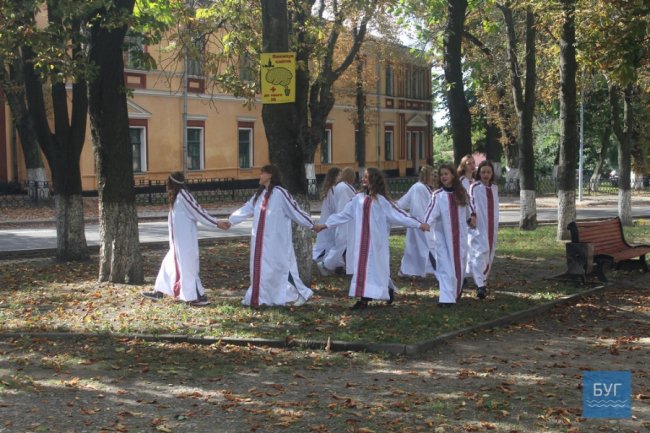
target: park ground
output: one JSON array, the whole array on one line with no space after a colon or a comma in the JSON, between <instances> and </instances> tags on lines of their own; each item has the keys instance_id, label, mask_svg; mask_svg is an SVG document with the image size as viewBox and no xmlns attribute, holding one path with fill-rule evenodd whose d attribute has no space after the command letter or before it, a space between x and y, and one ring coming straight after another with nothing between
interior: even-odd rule
<instances>
[{"instance_id":1,"label":"park ground","mask_svg":"<svg viewBox=\"0 0 650 433\"><path fill-rule=\"evenodd\" d=\"M500 230L500 244L489 298L481 303L469 292L454 310L435 308L437 289L432 279L398 279L399 295L396 306L377 305L356 315L349 311L345 277L314 277L315 298L303 307L250 310L239 305L248 282L248 244L240 242L219 242L201 247L202 276L213 305L197 309L170 300L154 303L139 297L140 290L149 290L164 251L144 248L146 287L96 283L96 257L89 263L66 265L44 258L8 260L0 263L0 352L0 433L29 432L434 432L577 433L650 431L650 369L647 362L650 345L650 275L632 271L610 272L610 281L600 292L505 327L479 330L447 341L429 351L408 356L366 352L276 348L248 345L147 342L129 335L156 333L219 337L307 339L393 342L418 341L505 315L590 288L546 279L564 270L563 248L553 241L554 227L543 227L533 234L512 229ZM632 418L620 420L586 420L582 416L582 372L589 370L624 370L632 372ZM633 241L650 243L650 224L642 221L628 233ZM392 268L397 268L404 236L392 236ZM64 332L68 338L48 338L49 332Z\"/></svg>"}]
</instances>

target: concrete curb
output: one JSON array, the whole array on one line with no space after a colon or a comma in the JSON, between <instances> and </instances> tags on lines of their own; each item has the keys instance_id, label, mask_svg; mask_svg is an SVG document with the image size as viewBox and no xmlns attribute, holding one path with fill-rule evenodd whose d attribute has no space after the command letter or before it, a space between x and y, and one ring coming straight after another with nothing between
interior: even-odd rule
<instances>
[{"instance_id":1,"label":"concrete curb","mask_svg":"<svg viewBox=\"0 0 650 433\"><path fill-rule=\"evenodd\" d=\"M95 333L35 332L18 332L0 333L0 339L23 338L71 339L106 338L140 340L154 342L183 343L207 345L218 344L227 344L241 346L260 346L276 348L292 348L335 351L339 352L356 351L360 352L385 353L396 355L414 355L427 352L457 337L482 330L505 326L533 318L557 306L573 303L583 298L606 290L607 286L601 285L576 294L569 295L553 301L521 311L510 314L504 317L481 323L459 330L443 334L435 338L412 344L332 341L286 339L282 340L274 339L254 338L208 337L166 334L127 334Z\"/></svg>"}]
</instances>

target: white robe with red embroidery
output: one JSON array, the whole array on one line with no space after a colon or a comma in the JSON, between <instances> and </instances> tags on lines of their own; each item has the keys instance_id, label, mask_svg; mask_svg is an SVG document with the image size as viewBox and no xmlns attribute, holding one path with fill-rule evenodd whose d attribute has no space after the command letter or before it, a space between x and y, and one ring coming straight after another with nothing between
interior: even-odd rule
<instances>
[{"instance_id":1,"label":"white robe with red embroidery","mask_svg":"<svg viewBox=\"0 0 650 433\"><path fill-rule=\"evenodd\" d=\"M313 247L312 256L313 260L323 259L327 253L334 245L335 240L334 231L328 230L324 230L317 234L316 242ZM328 192L324 198L322 203L319 224L325 224L329 216L337 211L334 199L334 191L332 187Z\"/></svg>"},{"instance_id":2,"label":"white robe with red embroidery","mask_svg":"<svg viewBox=\"0 0 650 433\"><path fill-rule=\"evenodd\" d=\"M487 186L480 182L475 182L470 187L470 200L473 209L476 214L476 229L470 229L468 242L469 248L467 268L467 272L473 277L475 284L479 287L485 286L491 269L495 254L499 219L499 206L498 187L494 184Z\"/></svg>"},{"instance_id":3,"label":"white robe with red embroidery","mask_svg":"<svg viewBox=\"0 0 650 433\"><path fill-rule=\"evenodd\" d=\"M434 246L433 241L433 236L431 232L424 232L416 228L410 228L406 230L406 236L403 257L401 263L400 272L405 275L425 277L428 274L433 274L434 270L429 255L433 253ZM410 215L419 220L423 221L427 207L431 199L432 191L429 186L421 182L416 182L408 191L408 192L397 201L397 205L403 209L409 211Z\"/></svg>"},{"instance_id":4,"label":"white robe with red embroidery","mask_svg":"<svg viewBox=\"0 0 650 433\"><path fill-rule=\"evenodd\" d=\"M335 240L334 245L328 252L323 261L326 268L334 270L338 267L345 266L347 275L354 273L354 237L355 229L353 224L349 223L337 227L334 231L334 236ZM337 213L342 211L350 200L357 194L356 190L351 185L344 181L341 181L334 186L334 200Z\"/></svg>"},{"instance_id":5,"label":"white robe with red embroidery","mask_svg":"<svg viewBox=\"0 0 650 433\"><path fill-rule=\"evenodd\" d=\"M309 299L313 293L301 280L298 273L297 263L292 241L292 221L306 228L314 226L309 214L302 210L285 188L275 186L267 200L268 191L264 191L257 199L253 197L242 207L230 215L229 222L233 225L253 217L250 253L250 285L242 302L245 305L283 305L299 300L300 298Z\"/></svg>"},{"instance_id":6,"label":"white robe with red embroidery","mask_svg":"<svg viewBox=\"0 0 650 433\"><path fill-rule=\"evenodd\" d=\"M390 264L389 233L392 225L400 225L409 228L419 227L420 222L406 213L384 197L380 195L374 199L363 193L359 193L348 203L342 211L329 217L327 225L329 229L351 222L355 229L354 238L354 249L355 265L349 290L349 296L385 300L389 299L388 289L390 283Z\"/></svg>"},{"instance_id":7,"label":"white robe with red embroidery","mask_svg":"<svg viewBox=\"0 0 650 433\"><path fill-rule=\"evenodd\" d=\"M434 191L425 215L426 221L431 227L434 234L436 269L435 275L439 283L440 291L439 303L456 303L461 291L466 269L468 221L471 214L469 206L459 206L453 194L442 188Z\"/></svg>"},{"instance_id":8,"label":"white robe with red embroidery","mask_svg":"<svg viewBox=\"0 0 650 433\"><path fill-rule=\"evenodd\" d=\"M156 280L154 290L168 295L183 301L194 301L205 292L199 277L199 253L197 233L197 221L209 227L217 227L217 219L208 214L187 190L183 189L178 193L172 208L168 214L169 250L164 258Z\"/></svg>"}]
</instances>

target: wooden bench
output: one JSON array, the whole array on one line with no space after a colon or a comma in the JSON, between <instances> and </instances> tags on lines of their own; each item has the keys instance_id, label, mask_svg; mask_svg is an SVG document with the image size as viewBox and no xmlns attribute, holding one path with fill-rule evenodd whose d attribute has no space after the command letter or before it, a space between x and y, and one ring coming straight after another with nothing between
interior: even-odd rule
<instances>
[{"instance_id":1,"label":"wooden bench","mask_svg":"<svg viewBox=\"0 0 650 433\"><path fill-rule=\"evenodd\" d=\"M621 263L637 258L636 263L642 268L644 272L648 272L648 266L644 255L650 252L650 245L631 245L625 240L622 225L619 217L593 221L571 222L567 227L571 234L572 243L579 243L590 244L589 253L593 247L593 263L585 263L585 269L591 268L591 264L595 265L594 272L600 281L607 282L604 272L606 266L619 268Z\"/></svg>"}]
</instances>

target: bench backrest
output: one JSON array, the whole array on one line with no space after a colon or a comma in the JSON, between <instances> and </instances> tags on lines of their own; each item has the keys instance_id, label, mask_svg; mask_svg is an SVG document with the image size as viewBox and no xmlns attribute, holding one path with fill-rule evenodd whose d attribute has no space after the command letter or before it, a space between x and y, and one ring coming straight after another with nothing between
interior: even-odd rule
<instances>
[{"instance_id":1,"label":"bench backrest","mask_svg":"<svg viewBox=\"0 0 650 433\"><path fill-rule=\"evenodd\" d=\"M574 222L570 223L568 228L571 233L572 242L577 242L590 243L594 245L594 253L599 254L611 252L616 252L630 247L624 238L621 221L618 217L603 220Z\"/></svg>"}]
</instances>

